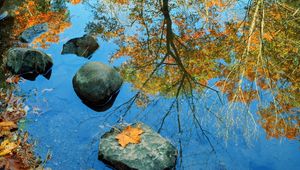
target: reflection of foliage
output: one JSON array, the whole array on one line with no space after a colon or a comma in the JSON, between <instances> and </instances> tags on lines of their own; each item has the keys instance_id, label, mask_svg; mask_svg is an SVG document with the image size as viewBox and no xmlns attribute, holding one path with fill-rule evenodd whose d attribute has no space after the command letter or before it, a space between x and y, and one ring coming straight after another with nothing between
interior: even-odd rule
<instances>
[{"instance_id":1,"label":"reflection of foliage","mask_svg":"<svg viewBox=\"0 0 300 170\"><path fill-rule=\"evenodd\" d=\"M196 27L188 28L190 23L186 23L183 15L179 14L173 17L176 18L174 27L178 27L179 35L174 34L173 24L169 14L168 1L162 3L164 4L151 3L156 5L151 6L141 3L137 3L130 13L130 23L139 23L136 29L142 33L121 37L120 50L113 56L113 60L123 56L130 56L130 61L123 65L121 72L127 81L132 82L137 89L141 89L149 94L158 94L168 96L176 97L177 86L190 91L190 87L195 88L196 86L199 90L206 86L208 80L216 76L217 72L216 68L217 64L215 60L220 53L225 52L224 50L215 51L214 55L211 52L213 48L222 42L213 40L210 36L204 36L205 32L204 28L193 29ZM146 83L151 76L151 83ZM164 14L157 17L157 13L162 13ZM181 87L181 81L184 82ZM156 16L156 18L151 16Z\"/></svg>"},{"instance_id":2,"label":"reflection of foliage","mask_svg":"<svg viewBox=\"0 0 300 170\"><path fill-rule=\"evenodd\" d=\"M13 28L14 22L14 20L11 16L0 22L0 59L0 66L1 64L0 71L0 88L5 87L6 85L5 81L6 77L5 75L6 71L4 67L2 67L3 63L4 56L4 52L13 45L15 38L11 36L11 32Z\"/></svg>"},{"instance_id":3,"label":"reflection of foliage","mask_svg":"<svg viewBox=\"0 0 300 170\"><path fill-rule=\"evenodd\" d=\"M281 0L279 1L287 4L295 8L300 8L300 1L294 0Z\"/></svg>"},{"instance_id":4,"label":"reflection of foliage","mask_svg":"<svg viewBox=\"0 0 300 170\"><path fill-rule=\"evenodd\" d=\"M97 4L95 8L93 5L94 11L95 9L94 16L94 20L93 22L89 22L86 28L86 31L90 33L88 34L96 34L101 35L102 38L107 39L113 37L119 36L123 30L121 25L119 23L118 25L118 20L107 13L106 10L108 10L106 5L98 4Z\"/></svg>"},{"instance_id":5,"label":"reflection of foliage","mask_svg":"<svg viewBox=\"0 0 300 170\"><path fill-rule=\"evenodd\" d=\"M299 69L299 38L299 12L286 4L269 1L257 0L248 6L247 16L243 19L234 16L228 20L224 19L222 13L233 9L235 1L208 1L191 4L179 3L175 5L172 1L165 0L157 1L149 1L126 3L116 3L121 5L111 5L111 14L102 8L97 16L104 15L97 18L97 22L91 30L101 30L95 32L108 39L113 38L121 48L112 56L112 60L129 56L129 60L122 64L120 71L126 81L130 82L145 95L161 95L171 98L177 98L181 96L187 96L194 97L194 91L203 92L204 88L214 89L209 86L209 80L216 80L215 85L226 95L229 102L229 108L226 112L231 115L233 103L241 103L245 106L248 118L252 121L251 125L257 125L254 116L249 111L249 105L256 101L261 104L266 99L260 94L265 93L272 99L274 109L261 107L258 113L261 117L261 121L269 136L277 136L271 131L275 131L276 127L283 128L277 122L282 121L277 115L284 112L285 117L293 116L299 107L299 86L300 82ZM289 132L285 134L281 131L279 136L294 139L299 135L299 124L297 127L294 118L284 119L285 123L294 129L294 133ZM124 21L113 11L122 11L125 5L129 9L128 20ZM232 121L230 120L225 127L231 126ZM105 22L114 21L106 27ZM288 106L289 110L280 110ZM282 100L282 96L289 98ZM193 99L188 103L194 103ZM238 120L236 116L231 118ZM188 11L185 6L189 6ZM292 137L291 134L297 135Z\"/></svg>"},{"instance_id":6,"label":"reflection of foliage","mask_svg":"<svg viewBox=\"0 0 300 170\"><path fill-rule=\"evenodd\" d=\"M150 100L148 95L142 93L138 93L137 97L135 101L135 104L139 107L145 107L143 108L147 107L148 103L149 105Z\"/></svg>"},{"instance_id":7,"label":"reflection of foliage","mask_svg":"<svg viewBox=\"0 0 300 170\"><path fill-rule=\"evenodd\" d=\"M267 134L267 137L273 137L277 138L282 137L286 137L289 139L298 139L296 138L300 136L300 110L298 109L291 108L287 106L284 108L279 108L281 109L275 107L274 103L271 103L269 107L266 109L262 109L258 112L261 117L260 123L261 123Z\"/></svg>"},{"instance_id":8,"label":"reflection of foliage","mask_svg":"<svg viewBox=\"0 0 300 170\"><path fill-rule=\"evenodd\" d=\"M52 12L51 8L50 1L27 0L15 11L16 21L16 26L14 30L14 35L16 36L20 35L23 31L32 26L43 23L47 22L48 24L49 30L34 40L33 44L39 44L42 48L46 48L50 45L46 44L50 42L53 43L57 43L59 40L59 36L58 34L62 32L71 25L67 20L68 18L67 9L60 9Z\"/></svg>"},{"instance_id":9,"label":"reflection of foliage","mask_svg":"<svg viewBox=\"0 0 300 170\"><path fill-rule=\"evenodd\" d=\"M300 78L299 74L300 70L299 65L299 61L300 57L299 52L299 30L300 24L296 10L284 4L263 3L263 1L257 1L253 6L255 7L250 10L250 21L244 23L244 27L248 28L241 31L245 36L241 38L240 43L234 44L235 48L234 52L239 63L233 66L228 67L222 66L223 72L220 79L216 84L222 91L226 93L229 101L237 101L249 104L256 99L262 100L260 94L262 90L269 92L273 99L272 104L267 108L263 108L258 112L261 117L260 121L265 129L269 137L286 137L293 139L299 136L299 124L294 118L299 108L299 90ZM251 90L246 90L241 88L246 81L240 78L241 76L252 82ZM284 125L288 130L282 130ZM284 115L284 119L278 115ZM245 46L241 42L246 42ZM290 15L291 12L295 15Z\"/></svg>"},{"instance_id":10,"label":"reflection of foliage","mask_svg":"<svg viewBox=\"0 0 300 170\"><path fill-rule=\"evenodd\" d=\"M70 4L71 3L75 5L81 3L81 0L70 0Z\"/></svg>"}]
</instances>

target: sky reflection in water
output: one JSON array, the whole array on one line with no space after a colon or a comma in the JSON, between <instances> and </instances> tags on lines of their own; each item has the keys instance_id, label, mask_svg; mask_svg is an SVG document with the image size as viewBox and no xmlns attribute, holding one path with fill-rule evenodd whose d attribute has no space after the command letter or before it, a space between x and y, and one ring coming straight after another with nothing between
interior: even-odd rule
<instances>
[{"instance_id":1,"label":"sky reflection in water","mask_svg":"<svg viewBox=\"0 0 300 170\"><path fill-rule=\"evenodd\" d=\"M63 22L54 24L63 24L58 37L50 33L45 38L50 45L44 44L41 36L32 44L53 57L54 63L51 79L47 80L40 76L34 82L26 81L20 85L23 93L28 95L27 105L32 109L27 120L27 129L33 138L37 140L37 153L44 157L48 151L52 152L53 158L46 165L54 169L105 169L105 165L97 160L97 149L100 136L119 121L130 123L140 121L145 122L173 142L183 153L177 164L177 169L295 169L299 166L299 97L299 69L292 64L299 61L299 56L291 43L284 46L271 42L281 40L281 33L277 34L278 40L271 35L272 27L264 31L264 56L271 64L271 72L265 70L260 51L260 33L258 28L251 30L251 23L240 28L238 33L235 29L240 22L239 20L224 26L223 20L231 21L234 16L231 11L240 11L245 4L241 2L229 9L217 19L213 17L221 12L203 8L194 16L198 9L194 5L187 6L170 2L172 25L171 30L168 29L168 12L164 10L164 14L153 4L149 3L144 6L144 18L139 16L139 8L121 6L121 10L112 11L115 16L122 14L120 20L115 20L109 14L107 9L119 7L120 4L110 6L113 2L102 2L97 6L95 1L86 1L77 5L67 3ZM117 67L126 81L123 85L113 107L108 111L98 113L85 106L75 94L72 85L72 79L76 71L85 63L90 61L98 61ZM95 52L90 60L72 55L61 55L62 45L72 38L83 36L87 31L98 36L99 49ZM280 62L272 54L277 54L286 49L285 57L296 60ZM284 133L280 123L274 125L274 112L286 119L280 119L286 126ZM241 34L253 33L250 46L243 40ZM254 16L256 7L254 3L249 13ZM95 13L95 6L99 7L105 13ZM137 20L133 25L124 26L133 20ZM271 13L269 17L274 16L270 11L266 9L266 15ZM124 19L131 11L130 20ZM290 31L287 36L292 36L295 31ZM297 27L292 22L290 28ZM208 87L221 91L218 93ZM127 105L123 105L125 101L130 101ZM205 5L211 8L211 3ZM165 27L161 26L165 20ZM275 22L278 16L274 15ZM245 36L246 42L250 40ZM279 102L273 105L273 101ZM265 27L269 26L267 21Z\"/></svg>"}]
</instances>

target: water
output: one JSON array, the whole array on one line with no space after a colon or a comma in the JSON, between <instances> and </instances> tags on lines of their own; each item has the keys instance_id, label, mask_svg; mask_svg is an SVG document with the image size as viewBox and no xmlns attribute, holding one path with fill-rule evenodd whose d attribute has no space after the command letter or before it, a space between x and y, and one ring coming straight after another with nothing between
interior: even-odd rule
<instances>
[{"instance_id":1,"label":"water","mask_svg":"<svg viewBox=\"0 0 300 170\"><path fill-rule=\"evenodd\" d=\"M165 51L158 51L160 59L156 59L152 56L157 49L147 51L147 46L142 45L133 48L144 50L129 51L125 57L109 62L120 46L129 47L123 44L132 36L139 37L135 41L147 42L146 31L140 29L143 21L138 17L136 22L132 24L126 15L133 16L140 11L132 4L115 11L111 10L120 6L101 0L99 5L92 0L77 4L73 4L63 1L56 1L64 4L60 6L64 11L65 20L53 22L53 30L58 30L54 43L49 43L48 49L36 43L30 44L52 56L54 64L50 81L41 76L34 81L25 81L20 83L21 93L27 96L26 104L30 109L26 121L25 129L29 131L32 139L37 141L35 152L44 159L48 152L52 153L52 158L45 166L54 169L110 169L97 159L99 138L114 125L120 122L127 123L144 122L156 130L160 130L161 135L169 139L178 149L180 153L177 163L177 169L284 169L300 169L299 134L299 98L294 98L296 104L291 104L295 113L286 115L291 117L296 116L294 123L298 124L295 137L286 138L289 135L282 135L277 138L273 138L277 134L266 134L266 129L258 121L262 119L258 113L260 106L268 107L273 100L272 91L249 81L249 77L246 72L243 79L227 76L240 85L242 90L259 89L259 97L245 104L240 101L229 102L228 94L218 93L201 85L218 88L215 83L224 79L220 74L214 73L223 62L229 68L233 68L235 60L239 60L237 49L234 54L228 54L232 60L213 55L221 55L229 49L216 49L222 45L210 38L206 39L200 46L195 45L194 49L203 50L194 61L183 58L198 54L182 52L185 47L177 45L180 55L184 54L188 56L181 56L183 61L196 62L196 67L202 70L188 70L202 85L192 83L192 97L187 79L180 81L181 76L185 75L179 67L171 67L175 61L169 58L165 65L157 70L153 79L148 80L141 93L148 97L140 98L140 104L147 107L137 107L135 103L122 105L136 95L150 74L154 64L160 62ZM119 67L125 81L112 108L105 112L96 112L84 105L76 95L72 86L72 79L78 69L84 64L91 61L99 61L112 66ZM61 55L62 47L69 39L82 36L91 30L97 37L100 48L95 52L90 60L73 55ZM205 27L201 34L213 35L208 29L215 29L213 25L207 27L200 22L194 23L192 15L197 11L192 4L177 4L171 1L169 6L173 6L171 14L173 20L186 19L187 29L196 30ZM155 37L159 38L159 23L163 21L162 15L154 16L159 10L155 4L148 3L144 7L145 23L149 25L152 41L155 42ZM224 21L234 18L234 14L238 13L237 18L243 18L244 13L243 9L246 3L241 2L227 10L214 12L219 15L220 29L224 30ZM135 67L146 65L148 59L155 61L141 71L129 72ZM188 46L192 47L197 35L190 37L182 38ZM99 23L101 30L87 29L87 25L92 23ZM189 34L175 25L172 30L178 35ZM124 34L118 36L108 34L120 31L118 26L123 26L125 30ZM290 82L290 89L296 88L295 93L300 92L296 80ZM130 55L135 56L135 61L129 64ZM181 90L176 101L176 95L181 86L186 90ZM54 26L60 24L65 25L62 30ZM114 24L114 17L119 19L119 24ZM171 82L179 82L174 87L170 87ZM208 17L214 23L214 17L209 15ZM241 94L238 90L230 94ZM97 14L95 7L101 7ZM180 16L181 13L188 17ZM204 16L201 21L206 21ZM233 11L243 11L239 13ZM127 60L127 65L123 63ZM203 58L199 56L208 56Z\"/></svg>"}]
</instances>

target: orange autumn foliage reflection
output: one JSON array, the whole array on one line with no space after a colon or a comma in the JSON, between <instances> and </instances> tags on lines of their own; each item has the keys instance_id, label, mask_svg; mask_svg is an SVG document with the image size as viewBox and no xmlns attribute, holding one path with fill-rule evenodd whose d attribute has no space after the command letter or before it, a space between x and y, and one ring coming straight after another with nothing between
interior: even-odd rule
<instances>
[{"instance_id":1,"label":"orange autumn foliage reflection","mask_svg":"<svg viewBox=\"0 0 300 170\"><path fill-rule=\"evenodd\" d=\"M215 6L218 7L225 7L226 3L226 0L208 0L210 1L205 1L205 4L208 5L206 6L210 8Z\"/></svg>"},{"instance_id":2,"label":"orange autumn foliage reflection","mask_svg":"<svg viewBox=\"0 0 300 170\"><path fill-rule=\"evenodd\" d=\"M123 5L125 4L129 4L129 0L115 0L115 3Z\"/></svg>"},{"instance_id":3,"label":"orange autumn foliage reflection","mask_svg":"<svg viewBox=\"0 0 300 170\"><path fill-rule=\"evenodd\" d=\"M249 100L244 100L247 104L256 99L261 100L259 94L269 92L273 98L268 106L259 108L258 113L259 117L259 122L265 130L268 138L272 137L277 138L285 137L289 139L299 139L300 135L299 109L300 105L300 86L300 73L299 61L300 57L298 52L299 48L299 21L295 20L299 14L292 16L288 13L295 13L296 9L284 6L280 8L272 3L266 5L264 16L268 20L264 20L264 28L263 33L260 27L262 18L256 18L257 28L253 28L251 36L245 36L243 41L249 43L249 51L245 50L248 44L239 43L235 45L235 53L240 57L241 65L237 67L222 67L223 72L221 76L227 80L221 80L216 83L220 90L226 93L229 101L241 101L241 96L247 96ZM245 90L241 93L240 87L246 80L251 81L253 90ZM246 35L250 35L250 30L243 30ZM245 23L249 28L251 23ZM240 79L240 76L241 76L247 80ZM243 57L245 53L249 54L245 57ZM287 8L292 11L286 11ZM235 74L237 72L240 74Z\"/></svg>"},{"instance_id":4,"label":"orange autumn foliage reflection","mask_svg":"<svg viewBox=\"0 0 300 170\"><path fill-rule=\"evenodd\" d=\"M289 139L298 139L296 138L300 136L300 125L299 110L297 111L290 107L277 109L274 103L270 103L272 104L268 107L270 108L263 109L259 111L259 115L261 116L260 123L265 130L268 138L272 137L276 138L285 137Z\"/></svg>"},{"instance_id":5,"label":"orange autumn foliage reflection","mask_svg":"<svg viewBox=\"0 0 300 170\"><path fill-rule=\"evenodd\" d=\"M300 13L295 9L284 6L279 6L270 1L254 1L249 8L249 15L246 20L234 18L228 20L224 19L218 20L220 15L218 9L227 10L234 1L215 0L189 4L193 7L183 13L177 12L182 10L180 3L172 6L173 13L169 11L162 11L161 4L151 5L145 3L135 3L135 8L131 9L129 19L140 33L131 35L125 34L127 28L118 29L118 34L114 31L100 32L101 36L108 38L115 38L121 48L112 56L112 61L124 57L130 58L121 66L120 71L125 80L133 84L133 88L148 96L157 95L173 98L184 94L177 92L178 88L182 88L189 92L193 91L202 92L210 80L215 81L214 87L222 92L229 103L241 103L246 107L265 100L262 94L266 94L272 97L256 114L260 115L259 121L269 137L285 137L291 139L299 138L299 124L296 119L291 118L295 115L299 117L299 105L300 66L299 45L300 35L299 18ZM281 114L292 119L279 120L277 116ZM137 101L137 105L144 107L149 102ZM192 8L196 8L199 15L192 15ZM185 78L187 74L192 77L194 81L189 81ZM171 52L176 53L175 57L169 54L172 47ZM142 7L148 5L146 12ZM284 123L285 132L281 131ZM165 18L171 14L170 20ZM274 108L269 104L274 102ZM167 45L171 40L172 46Z\"/></svg>"},{"instance_id":6,"label":"orange autumn foliage reflection","mask_svg":"<svg viewBox=\"0 0 300 170\"><path fill-rule=\"evenodd\" d=\"M81 0L70 0L70 4L71 3L74 5L81 3Z\"/></svg>"},{"instance_id":7,"label":"orange autumn foliage reflection","mask_svg":"<svg viewBox=\"0 0 300 170\"><path fill-rule=\"evenodd\" d=\"M26 0L22 5L15 10L16 24L17 22L16 27L13 32L14 36L19 36L23 31L29 28L38 24L47 23L48 23L48 32L44 33L35 39L32 43L36 45L38 45L43 48L48 48L49 46L48 42L49 43L58 43L59 41L59 33L63 32L65 29L71 26L71 23L66 19L68 19L67 10L63 9L56 11L51 11L51 7L49 3L45 2L44 7L43 9L40 9L40 2L36 0Z\"/></svg>"}]
</instances>

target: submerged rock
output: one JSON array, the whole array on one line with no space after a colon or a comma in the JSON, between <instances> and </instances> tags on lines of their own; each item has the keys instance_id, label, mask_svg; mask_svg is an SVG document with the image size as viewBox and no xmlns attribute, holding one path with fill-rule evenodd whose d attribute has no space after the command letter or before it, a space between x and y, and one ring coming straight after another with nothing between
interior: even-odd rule
<instances>
[{"instance_id":1,"label":"submerged rock","mask_svg":"<svg viewBox=\"0 0 300 170\"><path fill-rule=\"evenodd\" d=\"M24 48L12 48L8 50L7 57L6 65L9 70L14 74L20 75L22 77L29 80L35 80L38 75L41 74L46 78L49 79L51 75L51 68L53 64L52 58L46 54L40 51L34 49Z\"/></svg>"},{"instance_id":2,"label":"submerged rock","mask_svg":"<svg viewBox=\"0 0 300 170\"><path fill-rule=\"evenodd\" d=\"M164 138L149 127L142 123L132 124L132 127L139 127L145 132L141 134L141 143L137 144L130 144L123 148L121 147L115 137L123 130L123 128L113 127L110 131L106 133L102 136L100 141L99 148L98 159L118 170L167 170L174 169L176 164L177 156L177 150L168 140Z\"/></svg>"},{"instance_id":3,"label":"submerged rock","mask_svg":"<svg viewBox=\"0 0 300 170\"><path fill-rule=\"evenodd\" d=\"M46 23L41 23L43 24L39 24L31 27L27 29L23 32L22 33L19 38L21 42L28 43L32 42L34 39L43 33L47 31L48 31L48 24Z\"/></svg>"},{"instance_id":4,"label":"submerged rock","mask_svg":"<svg viewBox=\"0 0 300 170\"><path fill-rule=\"evenodd\" d=\"M72 39L63 45L63 49L61 54L76 54L77 56L81 56L89 59L94 52L99 48L99 46L97 42L93 37L88 35L84 35L83 37L77 38Z\"/></svg>"},{"instance_id":5,"label":"submerged rock","mask_svg":"<svg viewBox=\"0 0 300 170\"><path fill-rule=\"evenodd\" d=\"M78 71L73 78L73 86L75 91L77 95L83 102L85 104L91 108L96 111L104 111L111 107L118 94L120 88L123 82L122 78L116 70L100 62L89 62L81 67Z\"/></svg>"}]
</instances>

